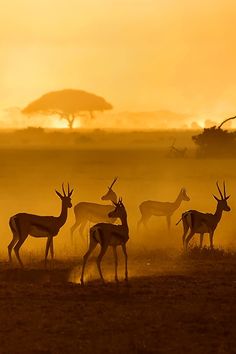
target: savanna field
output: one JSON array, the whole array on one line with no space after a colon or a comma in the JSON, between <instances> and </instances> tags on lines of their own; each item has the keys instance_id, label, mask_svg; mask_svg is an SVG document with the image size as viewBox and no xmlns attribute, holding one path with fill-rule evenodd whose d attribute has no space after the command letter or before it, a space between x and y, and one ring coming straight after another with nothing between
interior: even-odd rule
<instances>
[{"instance_id":1,"label":"savanna field","mask_svg":"<svg viewBox=\"0 0 236 354\"><path fill-rule=\"evenodd\" d=\"M102 131L69 133L46 132L31 130L14 133L1 133L0 150L1 213L0 316L0 354L28 353L47 354L66 353L231 353L236 352L236 303L236 174L235 159L197 159L195 147L191 139L192 132L150 132L111 133ZM74 191L72 198L73 206L80 201L102 202L101 197L115 176L119 176L113 190L122 198L127 210L130 236L127 246L129 261L129 283L124 282L124 258L119 249L119 285L114 282L113 252L108 251L101 265L107 284L103 286L98 276L95 260L99 247L90 258L86 268L85 287L81 286L79 281L83 254L87 251L88 227L83 238L75 231L73 245L70 236L70 228L74 221L73 208L69 210L68 220L54 240L55 260L46 270L43 263L46 240L29 237L21 248L21 256L26 268L21 270L13 254L13 266L8 265L7 246L11 239L11 233L8 224L9 217L19 212L24 212L42 215L60 215L61 201L54 192L61 189L61 184L69 182ZM231 211L223 214L214 237L215 251L209 251L209 237L205 235L203 251L198 250L199 236L195 236L186 255L182 250L182 224L175 225L185 210L194 209L204 212L215 212L216 202L211 194L218 195L216 180L221 185L225 179ZM136 224L140 217L139 204L145 200L174 201L182 187L186 188L190 202L183 202L172 218L171 234L167 232L165 217L153 217L150 221L150 230L137 233ZM168 151L174 140L178 148L188 148L185 158L169 158Z\"/></svg>"}]
</instances>

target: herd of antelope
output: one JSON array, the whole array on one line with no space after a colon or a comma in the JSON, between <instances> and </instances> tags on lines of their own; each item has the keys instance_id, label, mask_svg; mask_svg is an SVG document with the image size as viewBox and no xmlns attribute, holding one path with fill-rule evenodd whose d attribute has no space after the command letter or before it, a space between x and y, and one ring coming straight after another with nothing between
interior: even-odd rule
<instances>
[{"instance_id":1,"label":"herd of antelope","mask_svg":"<svg viewBox=\"0 0 236 354\"><path fill-rule=\"evenodd\" d=\"M97 258L97 267L102 281L104 282L101 267L101 261L109 246L113 248L115 263L115 280L118 281L117 268L118 263L117 254L117 246L121 246L125 257L125 280L128 280L128 272L126 244L129 238L129 229L127 219L127 213L124 205L122 199L118 199L113 187L117 179L116 177L108 188L108 192L100 199L112 202L106 205L86 202L81 202L74 206L75 222L71 229L71 238L73 242L73 233L78 228L81 235L83 234L86 224L90 222L94 224L89 231L89 245L88 250L83 258L81 277L81 284L84 284L84 274L85 266L90 254L98 244L101 246L100 252ZM71 198L73 191L68 184L66 192L63 184L62 187L62 194L56 190L56 193L61 200L61 211L59 217L49 216L41 216L25 213L19 213L11 217L9 221L10 228L13 236L12 240L8 246L9 261L12 262L12 249L14 249L15 255L22 268L24 266L19 253L21 247L29 235L34 237L47 238L45 253L45 266L46 264L49 251L53 260L54 254L53 239L67 220L68 208L72 208ZM186 252L188 245L195 233L200 234L200 247L202 247L204 234L208 232L210 239L210 247L213 248L213 238L215 230L222 216L223 211L230 211L227 201L229 197L226 193L225 181L223 182L223 193L217 182L216 183L220 198L213 195L217 202L216 210L214 214L210 213L203 213L196 210L190 210L183 213L181 218L176 225L182 220L183 226L183 245ZM170 231L171 221L172 214L180 207L181 202L190 200L184 188L182 188L174 202L145 201L138 206L142 217L138 222L137 227L139 231L141 224L148 230L148 222L151 216L166 216L168 231ZM115 224L118 218L121 224Z\"/></svg>"}]
</instances>

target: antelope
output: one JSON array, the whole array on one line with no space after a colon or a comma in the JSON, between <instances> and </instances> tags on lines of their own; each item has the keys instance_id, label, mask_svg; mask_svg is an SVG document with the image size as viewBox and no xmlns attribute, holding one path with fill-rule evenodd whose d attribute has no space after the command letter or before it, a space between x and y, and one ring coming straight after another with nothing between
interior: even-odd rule
<instances>
[{"instance_id":1,"label":"antelope","mask_svg":"<svg viewBox=\"0 0 236 354\"><path fill-rule=\"evenodd\" d=\"M11 255L13 246L16 257L22 268L24 267L19 254L19 250L29 235L37 238L42 237L48 238L47 239L45 254L45 265L46 267L47 258L49 249L50 247L51 258L54 259L53 239L58 233L61 228L65 223L67 219L67 215L68 209L72 207L71 198L73 192L73 188L71 191L68 183L68 190L66 195L63 183L62 186L63 196L59 191L55 191L61 200L61 211L60 215L56 217L52 216L41 216L25 213L19 213L11 217L9 221L9 225L13 235L13 239L8 246L9 261L12 262L12 257Z\"/></svg>"},{"instance_id":2,"label":"antelope","mask_svg":"<svg viewBox=\"0 0 236 354\"><path fill-rule=\"evenodd\" d=\"M96 223L101 221L106 222L114 223L116 220L116 218L110 219L107 214L114 209L113 204L107 205L100 204L87 202L80 202L75 205L74 209L75 221L74 225L71 228L71 241L73 244L73 235L75 230L79 227L80 235L83 236L83 232L85 227L88 222ZM108 192L100 198L103 200L108 200L113 203L117 203L117 194L111 189L117 180L117 176L108 188Z\"/></svg>"},{"instance_id":3,"label":"antelope","mask_svg":"<svg viewBox=\"0 0 236 354\"><path fill-rule=\"evenodd\" d=\"M187 194L185 188L182 188L179 193L175 201L173 202L148 201L145 201L141 203L139 207L141 214L141 218L138 222L137 226L139 231L141 223L145 226L146 229L148 229L148 225L147 224L151 216L165 216L167 221L168 232L169 230L170 232L171 221L171 217L176 210L180 207L182 201L189 201L190 199Z\"/></svg>"},{"instance_id":4,"label":"antelope","mask_svg":"<svg viewBox=\"0 0 236 354\"><path fill-rule=\"evenodd\" d=\"M223 195L221 191L217 181L216 185L220 195L221 199L217 198L214 194L213 196L217 202L216 210L214 214L210 213L204 213L194 210L190 210L182 214L181 218L176 225L182 220L183 224L183 228L184 230L182 239L185 250L187 250L188 245L190 241L194 235L196 233L200 234L200 248L202 248L203 239L204 233L208 233L210 240L210 246L213 250L213 238L215 230L217 226L221 219L223 211L230 211L230 207L228 206L227 201L230 196L226 196L225 182L223 182L224 193ZM190 230L187 237L187 233L190 228Z\"/></svg>"},{"instance_id":5,"label":"antelope","mask_svg":"<svg viewBox=\"0 0 236 354\"><path fill-rule=\"evenodd\" d=\"M117 267L118 269L117 249L116 251L117 246L121 246L125 257L125 280L128 281L128 266L127 264L128 260L126 248L126 244L129 238L129 230L127 220L127 213L121 198L118 203L114 203L115 209L108 214L109 218L120 218L121 222L121 225L116 225L109 223L99 223L90 228L89 237L90 241L88 250L84 256L83 261L81 277L81 284L84 285L84 274L85 266L89 256L98 244L100 244L101 248L100 252L97 258L97 265L99 274L103 283L105 283L102 273L101 268L101 261L107 250L108 246L112 246L114 255L115 265L115 281L118 282Z\"/></svg>"}]
</instances>

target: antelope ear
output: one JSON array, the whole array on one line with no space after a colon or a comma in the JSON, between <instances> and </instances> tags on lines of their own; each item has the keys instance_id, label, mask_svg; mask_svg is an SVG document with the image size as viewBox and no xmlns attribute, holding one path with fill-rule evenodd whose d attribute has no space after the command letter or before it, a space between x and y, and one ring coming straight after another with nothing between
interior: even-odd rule
<instances>
[{"instance_id":1,"label":"antelope ear","mask_svg":"<svg viewBox=\"0 0 236 354\"><path fill-rule=\"evenodd\" d=\"M116 207L118 204L119 203L115 203L113 200L112 202Z\"/></svg>"},{"instance_id":2,"label":"antelope ear","mask_svg":"<svg viewBox=\"0 0 236 354\"><path fill-rule=\"evenodd\" d=\"M230 196L230 195L225 198L227 200L228 200Z\"/></svg>"},{"instance_id":3,"label":"antelope ear","mask_svg":"<svg viewBox=\"0 0 236 354\"><path fill-rule=\"evenodd\" d=\"M56 193L62 200L63 197L60 192L59 193L56 189L55 191Z\"/></svg>"},{"instance_id":4,"label":"antelope ear","mask_svg":"<svg viewBox=\"0 0 236 354\"><path fill-rule=\"evenodd\" d=\"M218 203L220 200L221 199L218 199L214 194L213 196Z\"/></svg>"}]
</instances>

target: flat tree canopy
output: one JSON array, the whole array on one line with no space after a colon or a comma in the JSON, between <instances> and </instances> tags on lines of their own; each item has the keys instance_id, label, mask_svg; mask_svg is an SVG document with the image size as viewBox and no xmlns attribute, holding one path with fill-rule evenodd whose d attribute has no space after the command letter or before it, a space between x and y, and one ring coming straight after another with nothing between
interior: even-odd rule
<instances>
[{"instance_id":1,"label":"flat tree canopy","mask_svg":"<svg viewBox=\"0 0 236 354\"><path fill-rule=\"evenodd\" d=\"M109 110L113 108L111 104L107 102L104 98L81 90L69 89L57 91L47 93L38 99L32 102L22 110L22 113L29 115L37 114L54 115L54 114L59 115L62 119L66 119L70 128L72 128L75 120L82 112L89 112L90 116L93 117L93 112L100 111Z\"/></svg>"}]
</instances>

